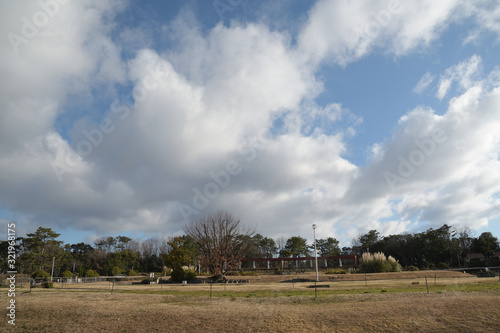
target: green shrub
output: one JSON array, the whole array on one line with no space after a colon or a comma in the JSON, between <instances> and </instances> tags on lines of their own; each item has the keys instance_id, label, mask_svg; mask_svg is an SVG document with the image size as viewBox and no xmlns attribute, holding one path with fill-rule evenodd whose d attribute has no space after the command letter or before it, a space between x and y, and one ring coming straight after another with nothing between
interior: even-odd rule
<instances>
[{"instance_id":1,"label":"green shrub","mask_svg":"<svg viewBox=\"0 0 500 333\"><path fill-rule=\"evenodd\" d=\"M444 263L441 263L437 264L436 268L439 269L450 269L450 266L448 264Z\"/></svg>"},{"instance_id":2,"label":"green shrub","mask_svg":"<svg viewBox=\"0 0 500 333\"><path fill-rule=\"evenodd\" d=\"M344 269L340 268L335 268L333 269L327 269L329 270L325 271L325 274L347 274L347 273Z\"/></svg>"},{"instance_id":3,"label":"green shrub","mask_svg":"<svg viewBox=\"0 0 500 333\"><path fill-rule=\"evenodd\" d=\"M188 280L186 281L192 280L196 278L196 272L193 270L187 270L189 271L185 271L184 280Z\"/></svg>"},{"instance_id":4,"label":"green shrub","mask_svg":"<svg viewBox=\"0 0 500 333\"><path fill-rule=\"evenodd\" d=\"M136 272L133 270L129 270L127 274L129 276L136 276L138 275L137 272Z\"/></svg>"},{"instance_id":5,"label":"green shrub","mask_svg":"<svg viewBox=\"0 0 500 333\"><path fill-rule=\"evenodd\" d=\"M73 277L73 273L71 271L67 270L66 270L61 273L61 277L69 278Z\"/></svg>"},{"instance_id":6,"label":"green shrub","mask_svg":"<svg viewBox=\"0 0 500 333\"><path fill-rule=\"evenodd\" d=\"M361 273L374 273L391 272L392 270L392 266L389 262L385 261L382 261L376 260L374 261L364 262L361 264L359 269Z\"/></svg>"},{"instance_id":7,"label":"green shrub","mask_svg":"<svg viewBox=\"0 0 500 333\"><path fill-rule=\"evenodd\" d=\"M123 274L122 273L122 269L120 267L116 266L115 265L112 269L112 275L114 276Z\"/></svg>"},{"instance_id":8,"label":"green shrub","mask_svg":"<svg viewBox=\"0 0 500 333\"><path fill-rule=\"evenodd\" d=\"M418 267L411 265L407 267L406 270L407 271L419 271Z\"/></svg>"},{"instance_id":9,"label":"green shrub","mask_svg":"<svg viewBox=\"0 0 500 333\"><path fill-rule=\"evenodd\" d=\"M44 271L38 270L39 271L35 271L32 275L32 278L50 278L50 274Z\"/></svg>"},{"instance_id":10,"label":"green shrub","mask_svg":"<svg viewBox=\"0 0 500 333\"><path fill-rule=\"evenodd\" d=\"M85 276L88 277L99 277L99 274L94 271L95 270L89 269L85 272Z\"/></svg>"},{"instance_id":11,"label":"green shrub","mask_svg":"<svg viewBox=\"0 0 500 333\"><path fill-rule=\"evenodd\" d=\"M281 268L279 266L275 266L274 269L274 273L277 275L281 275Z\"/></svg>"},{"instance_id":12,"label":"green shrub","mask_svg":"<svg viewBox=\"0 0 500 333\"><path fill-rule=\"evenodd\" d=\"M185 271L181 268L174 268L172 272L171 273L171 280L174 282L180 283L181 282L184 280L185 280Z\"/></svg>"},{"instance_id":13,"label":"green shrub","mask_svg":"<svg viewBox=\"0 0 500 333\"><path fill-rule=\"evenodd\" d=\"M398 262L394 261L392 262L388 262L391 264L392 268L392 272L399 272L403 269L401 269L401 265Z\"/></svg>"}]
</instances>

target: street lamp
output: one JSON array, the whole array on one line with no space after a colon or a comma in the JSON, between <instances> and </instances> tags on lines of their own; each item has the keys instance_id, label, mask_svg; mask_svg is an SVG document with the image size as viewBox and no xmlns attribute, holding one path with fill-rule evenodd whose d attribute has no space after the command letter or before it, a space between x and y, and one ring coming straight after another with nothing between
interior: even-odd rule
<instances>
[{"instance_id":1,"label":"street lamp","mask_svg":"<svg viewBox=\"0 0 500 333\"><path fill-rule=\"evenodd\" d=\"M316 241L315 232L316 226L314 223L312 226L314 237L314 241L315 259L316 275L316 279L317 283L319 281L318 274L318 267L317 250Z\"/></svg>"}]
</instances>

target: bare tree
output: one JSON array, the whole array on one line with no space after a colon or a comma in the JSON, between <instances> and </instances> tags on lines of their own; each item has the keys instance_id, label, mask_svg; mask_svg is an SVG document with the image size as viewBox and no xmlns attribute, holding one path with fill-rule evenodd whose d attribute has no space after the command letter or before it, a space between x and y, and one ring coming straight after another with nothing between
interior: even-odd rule
<instances>
[{"instance_id":1,"label":"bare tree","mask_svg":"<svg viewBox=\"0 0 500 333\"><path fill-rule=\"evenodd\" d=\"M281 236L277 238L275 242L276 242L277 251L278 253L283 250L285 249L287 239L283 236Z\"/></svg>"},{"instance_id":2,"label":"bare tree","mask_svg":"<svg viewBox=\"0 0 500 333\"><path fill-rule=\"evenodd\" d=\"M190 225L186 226L185 231L199 247L202 253L201 263L204 267L208 267L209 271L219 280L224 280L225 273L230 269L238 268L241 263L241 259L247 249L251 244L248 240L254 233L255 231L240 227L240 220L235 217L229 212L219 209L216 213L207 215L199 219Z\"/></svg>"}]
</instances>

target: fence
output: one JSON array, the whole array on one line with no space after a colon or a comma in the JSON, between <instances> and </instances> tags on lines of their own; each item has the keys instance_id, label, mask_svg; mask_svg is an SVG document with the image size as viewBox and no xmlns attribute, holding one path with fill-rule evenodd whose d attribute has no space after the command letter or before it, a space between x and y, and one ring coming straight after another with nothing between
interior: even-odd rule
<instances>
[{"instance_id":1,"label":"fence","mask_svg":"<svg viewBox=\"0 0 500 333\"><path fill-rule=\"evenodd\" d=\"M287 271L304 270L315 269L316 257L298 257L296 258L248 258L240 260L242 263L240 268L243 270L276 270ZM331 268L346 267L353 267L357 266L357 257L354 255L346 255L342 256L332 256L318 257L317 260L319 270L326 270Z\"/></svg>"}]
</instances>

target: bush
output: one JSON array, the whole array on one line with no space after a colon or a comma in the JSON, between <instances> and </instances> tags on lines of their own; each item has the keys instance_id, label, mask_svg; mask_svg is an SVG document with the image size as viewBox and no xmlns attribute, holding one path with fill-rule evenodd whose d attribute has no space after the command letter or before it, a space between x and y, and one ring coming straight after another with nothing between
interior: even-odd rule
<instances>
[{"instance_id":1,"label":"bush","mask_svg":"<svg viewBox=\"0 0 500 333\"><path fill-rule=\"evenodd\" d=\"M437 264L436 268L439 269L450 269L450 266L448 264L444 263L441 263Z\"/></svg>"},{"instance_id":2,"label":"bush","mask_svg":"<svg viewBox=\"0 0 500 333\"><path fill-rule=\"evenodd\" d=\"M407 271L419 271L418 267L411 265L407 267L406 270Z\"/></svg>"},{"instance_id":3,"label":"bush","mask_svg":"<svg viewBox=\"0 0 500 333\"><path fill-rule=\"evenodd\" d=\"M281 268L278 266L277 265L274 269L274 274L279 275L283 274L281 272Z\"/></svg>"},{"instance_id":4,"label":"bush","mask_svg":"<svg viewBox=\"0 0 500 333\"><path fill-rule=\"evenodd\" d=\"M196 278L196 272L192 270L187 270L189 271L185 271L184 280L188 280L186 281L192 280Z\"/></svg>"},{"instance_id":5,"label":"bush","mask_svg":"<svg viewBox=\"0 0 500 333\"><path fill-rule=\"evenodd\" d=\"M36 271L32 274L32 278L50 278L50 274L44 271L38 270L40 271Z\"/></svg>"},{"instance_id":6,"label":"bush","mask_svg":"<svg viewBox=\"0 0 500 333\"><path fill-rule=\"evenodd\" d=\"M181 268L174 268L172 272L171 273L171 280L174 282L180 283L181 282L184 280L185 280L185 271Z\"/></svg>"},{"instance_id":7,"label":"bush","mask_svg":"<svg viewBox=\"0 0 500 333\"><path fill-rule=\"evenodd\" d=\"M180 283L183 281L187 281L192 280L196 278L196 272L193 270L187 269L189 270L185 270L182 268L174 268L171 273L171 278L170 278L173 282Z\"/></svg>"},{"instance_id":8,"label":"bush","mask_svg":"<svg viewBox=\"0 0 500 333\"><path fill-rule=\"evenodd\" d=\"M114 276L123 274L122 273L122 269L120 267L116 266L115 265L112 269L112 275Z\"/></svg>"},{"instance_id":9,"label":"bush","mask_svg":"<svg viewBox=\"0 0 500 333\"><path fill-rule=\"evenodd\" d=\"M373 254L367 253L363 253L362 258L362 263L360 264L359 271L361 273L369 273L392 272L399 272L401 269L401 267L397 261L391 256L387 257L381 252Z\"/></svg>"},{"instance_id":10,"label":"bush","mask_svg":"<svg viewBox=\"0 0 500 333\"><path fill-rule=\"evenodd\" d=\"M95 270L89 269L85 272L85 276L88 277L99 277L99 274L94 271Z\"/></svg>"},{"instance_id":11,"label":"bush","mask_svg":"<svg viewBox=\"0 0 500 333\"><path fill-rule=\"evenodd\" d=\"M388 256L387 259L392 268L392 272L400 272L401 270L401 266L394 257L390 256Z\"/></svg>"},{"instance_id":12,"label":"bush","mask_svg":"<svg viewBox=\"0 0 500 333\"><path fill-rule=\"evenodd\" d=\"M71 271L67 270L66 270L61 273L61 277L69 278L73 277L73 273Z\"/></svg>"},{"instance_id":13,"label":"bush","mask_svg":"<svg viewBox=\"0 0 500 333\"><path fill-rule=\"evenodd\" d=\"M127 274L129 276L136 276L138 275L137 272L136 272L133 270L129 270Z\"/></svg>"}]
</instances>

